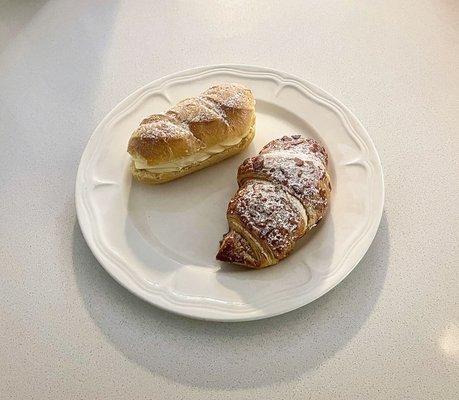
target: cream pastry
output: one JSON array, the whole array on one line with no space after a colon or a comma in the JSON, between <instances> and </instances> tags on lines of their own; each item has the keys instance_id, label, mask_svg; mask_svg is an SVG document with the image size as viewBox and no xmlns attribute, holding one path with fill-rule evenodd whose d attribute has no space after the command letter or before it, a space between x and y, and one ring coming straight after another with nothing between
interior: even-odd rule
<instances>
[{"instance_id":1,"label":"cream pastry","mask_svg":"<svg viewBox=\"0 0 459 400\"><path fill-rule=\"evenodd\" d=\"M226 83L209 88L197 97L186 99L178 103L164 114L152 115L142 121L129 140L128 151L132 157L131 170L134 177L140 181L153 184L170 181L216 163L241 151L252 141L255 133L255 101L251 91L242 85L231 83Z\"/></svg>"}]
</instances>

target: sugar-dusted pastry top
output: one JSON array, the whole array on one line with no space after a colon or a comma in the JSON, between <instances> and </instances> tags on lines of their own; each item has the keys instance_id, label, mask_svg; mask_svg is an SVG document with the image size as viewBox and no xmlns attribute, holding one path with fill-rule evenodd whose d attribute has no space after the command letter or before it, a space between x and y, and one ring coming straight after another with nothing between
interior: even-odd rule
<instances>
[{"instance_id":1,"label":"sugar-dusted pastry top","mask_svg":"<svg viewBox=\"0 0 459 400\"><path fill-rule=\"evenodd\" d=\"M229 203L227 217L230 229L221 242L217 259L247 266L253 268L260 268L277 263L292 251L296 242L323 217L328 204L331 188L329 176L327 172L328 156L323 146L315 140L298 135L293 135L274 140L263 147L257 156L246 159L239 168L238 173L239 189Z\"/></svg>"},{"instance_id":2,"label":"sugar-dusted pastry top","mask_svg":"<svg viewBox=\"0 0 459 400\"><path fill-rule=\"evenodd\" d=\"M305 228L303 215L304 213L290 197L287 192L279 191L277 187L266 181L251 179L245 182L231 200L229 204L227 214L229 218L235 218L252 235L265 242L266 247L272 252L274 256L278 257L287 249L291 249L296 241L304 232Z\"/></svg>"},{"instance_id":3,"label":"sugar-dusted pastry top","mask_svg":"<svg viewBox=\"0 0 459 400\"><path fill-rule=\"evenodd\" d=\"M319 144L316 140L298 135L293 135L274 140L263 147L258 156L248 158L238 169L238 180L240 184L249 179L258 178L281 186L285 190L300 201L307 210L309 221L309 227L317 222L321 217L326 209L329 197L328 193L331 188L327 173L328 156L323 146Z\"/></svg>"},{"instance_id":4,"label":"sugar-dusted pastry top","mask_svg":"<svg viewBox=\"0 0 459 400\"><path fill-rule=\"evenodd\" d=\"M226 83L211 87L198 96L181 101L163 114L155 114L144 119L133 133L128 145L128 151L131 155L137 169L151 169L155 172L178 170L184 166L203 161L211 156L237 144L247 136L254 121L254 106L255 102L251 91L243 85L232 83Z\"/></svg>"}]
</instances>

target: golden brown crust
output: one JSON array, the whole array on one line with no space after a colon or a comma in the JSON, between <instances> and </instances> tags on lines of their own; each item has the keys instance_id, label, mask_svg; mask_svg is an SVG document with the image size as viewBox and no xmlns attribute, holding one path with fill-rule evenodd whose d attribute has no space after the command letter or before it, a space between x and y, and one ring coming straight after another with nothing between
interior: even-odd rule
<instances>
[{"instance_id":1,"label":"golden brown crust","mask_svg":"<svg viewBox=\"0 0 459 400\"><path fill-rule=\"evenodd\" d=\"M128 145L128 151L133 158L140 158L150 165L157 165L184 156L195 153L204 148L206 146L191 133L188 129L169 120L167 116L162 119L156 119L150 123L140 125L133 134Z\"/></svg>"},{"instance_id":2,"label":"golden brown crust","mask_svg":"<svg viewBox=\"0 0 459 400\"><path fill-rule=\"evenodd\" d=\"M227 216L230 228L241 234L252 247L253 251L257 253L258 267L267 266L287 256L293 248L295 243L306 232L306 222L292 197L285 191L267 181L250 179L243 184L228 205ZM256 247L260 247L261 251L255 251ZM220 260L224 260L224 256L220 255ZM228 248L226 254L231 254Z\"/></svg>"},{"instance_id":3,"label":"golden brown crust","mask_svg":"<svg viewBox=\"0 0 459 400\"><path fill-rule=\"evenodd\" d=\"M296 242L324 216L327 207L331 189L329 177L326 169L328 160L327 152L317 141L297 135L274 140L266 145L257 156L245 160L238 170L239 189L229 203L227 214L230 230L223 240L216 259L245 265L251 268L261 268L278 263L292 251ZM256 261L252 261L253 256L248 257L249 262L244 262L244 248L241 244L249 245ZM234 240L234 232L238 233L243 239ZM228 234L231 240L226 240Z\"/></svg>"},{"instance_id":4,"label":"golden brown crust","mask_svg":"<svg viewBox=\"0 0 459 400\"><path fill-rule=\"evenodd\" d=\"M253 139L255 132L255 127L253 126L250 130L248 135L240 142L236 145L228 148L222 152L213 155L205 161L183 168L178 171L163 173L156 173L143 169L137 169L132 161L131 163L131 170L132 174L138 181L149 184L155 184L164 183L178 178L207 167L232 156L238 153L247 147Z\"/></svg>"},{"instance_id":5,"label":"golden brown crust","mask_svg":"<svg viewBox=\"0 0 459 400\"><path fill-rule=\"evenodd\" d=\"M235 231L230 231L223 239L220 243L220 248L217 257L218 260L227 261L232 263L250 267L256 269L261 268L261 261L258 259L251 246L244 237Z\"/></svg>"},{"instance_id":6,"label":"golden brown crust","mask_svg":"<svg viewBox=\"0 0 459 400\"><path fill-rule=\"evenodd\" d=\"M316 140L298 135L290 136L272 141L263 147L258 156L246 159L238 170L238 181L240 185L248 179L260 179L272 182L280 186L301 202L307 211L309 228L315 224L323 215L327 206L330 189L330 180L327 172L328 156L324 148Z\"/></svg>"},{"instance_id":7,"label":"golden brown crust","mask_svg":"<svg viewBox=\"0 0 459 400\"><path fill-rule=\"evenodd\" d=\"M155 166L170 162L197 153L202 150L225 141L243 137L254 123L254 106L255 102L251 90L239 84L222 84L210 88L197 97L186 99L178 103L164 114L153 115L145 118L133 133L128 145L128 151L134 159L140 159L149 166ZM192 166L188 173L195 170ZM135 176L144 174L140 172ZM212 161L218 159L212 157Z\"/></svg>"}]
</instances>

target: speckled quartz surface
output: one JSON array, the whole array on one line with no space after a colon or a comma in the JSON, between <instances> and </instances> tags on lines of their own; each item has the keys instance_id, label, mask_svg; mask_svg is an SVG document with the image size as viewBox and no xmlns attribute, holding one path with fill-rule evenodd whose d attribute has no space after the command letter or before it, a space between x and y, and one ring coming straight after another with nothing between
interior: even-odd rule
<instances>
[{"instance_id":1,"label":"speckled quartz surface","mask_svg":"<svg viewBox=\"0 0 459 400\"><path fill-rule=\"evenodd\" d=\"M187 1L0 1L0 142L2 165L0 172L0 399L456 399L459 391L458 219L459 145L459 3L455 1L257 1L197 2ZM319 300L287 315L251 323L206 323L175 316L142 302L113 281L91 255L77 224L74 203L74 182L80 156L94 127L113 106L139 86L169 73L195 66L218 63L243 63L269 66L303 77L335 95L359 117L371 135L382 158L386 183L386 205L380 228L365 258L344 282Z\"/></svg>"}]
</instances>

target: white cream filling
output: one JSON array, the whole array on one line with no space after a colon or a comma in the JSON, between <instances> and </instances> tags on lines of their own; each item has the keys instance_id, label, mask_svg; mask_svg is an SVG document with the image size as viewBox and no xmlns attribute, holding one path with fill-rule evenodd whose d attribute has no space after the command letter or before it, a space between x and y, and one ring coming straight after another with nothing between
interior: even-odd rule
<instances>
[{"instance_id":1,"label":"white cream filling","mask_svg":"<svg viewBox=\"0 0 459 400\"><path fill-rule=\"evenodd\" d=\"M173 161L152 166L148 165L144 159L138 158L133 158L136 169L143 169L155 173L164 173L178 171L188 166L202 162L214 155L225 151L227 148L232 147L240 143L248 134L248 131L244 136L235 138L228 139L218 144L202 150L201 151L191 155L177 159Z\"/></svg>"}]
</instances>

